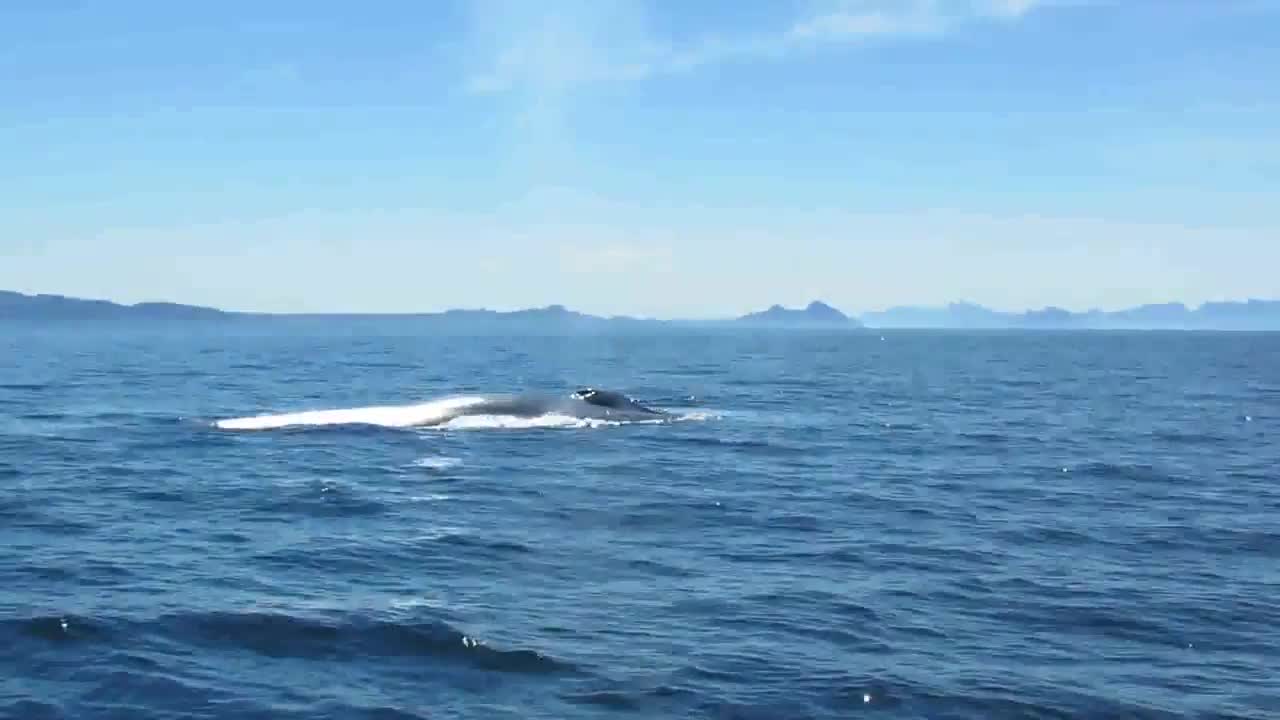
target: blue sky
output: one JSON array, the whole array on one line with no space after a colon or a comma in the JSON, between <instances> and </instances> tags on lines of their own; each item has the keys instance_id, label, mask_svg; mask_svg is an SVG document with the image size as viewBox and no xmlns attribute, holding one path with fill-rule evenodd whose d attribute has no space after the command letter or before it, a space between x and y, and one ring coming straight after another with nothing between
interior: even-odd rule
<instances>
[{"instance_id":1,"label":"blue sky","mask_svg":"<svg viewBox=\"0 0 1280 720\"><path fill-rule=\"evenodd\" d=\"M738 3L602 0L161 3L41 1L0 6L0 288L133 300L157 299L276 311L399 311L564 304L590 312L710 317L821 297L850 312L963 299L1009 310L1054 305L1076 309L1280 295L1280 0L754 0Z\"/></svg>"}]
</instances>

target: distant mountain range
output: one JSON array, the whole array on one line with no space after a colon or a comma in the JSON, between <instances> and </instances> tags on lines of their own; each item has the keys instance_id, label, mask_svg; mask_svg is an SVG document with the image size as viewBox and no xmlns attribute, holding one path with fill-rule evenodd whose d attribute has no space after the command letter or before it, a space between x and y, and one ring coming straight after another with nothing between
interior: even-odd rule
<instances>
[{"instance_id":1,"label":"distant mountain range","mask_svg":"<svg viewBox=\"0 0 1280 720\"><path fill-rule=\"evenodd\" d=\"M752 327L858 328L862 324L826 304L816 301L801 309L788 309L777 304L762 312L749 314L739 318L712 320L661 320L616 316L605 317L581 313L558 305L512 311L497 311L485 309L455 309L434 313L406 313L393 315L317 314L278 314L235 312L206 307L154 302L126 305L103 300L74 298L58 295L28 295L0 290L0 320L16 320L32 322L93 321L124 319L142 321L190 321L302 317L348 318L363 317L407 317L433 321L444 326L480 330L500 330L506 328L600 329L606 326L701 325Z\"/></svg>"},{"instance_id":2,"label":"distant mountain range","mask_svg":"<svg viewBox=\"0 0 1280 720\"><path fill-rule=\"evenodd\" d=\"M818 300L803 308L791 309L778 305L736 318L699 320L661 320L616 316L604 317L577 312L560 305L512 311L458 309L435 313L405 313L394 317L412 317L439 323L447 327L480 330L531 329L598 329L621 326L715 326L770 328L827 328L1054 329L1280 330L1280 301L1250 300L1243 302L1214 302L1192 309L1180 303L1146 305L1119 311L1095 310L1079 313L1052 307L1018 313L1001 312L970 303L954 303L940 307L896 307L852 317ZM321 315L285 315L226 311L214 308L163 302L149 302L130 305L47 294L30 295L0 290L0 321L50 322L118 320L180 322L297 317L355 318L372 316L336 313Z\"/></svg>"},{"instance_id":3,"label":"distant mountain range","mask_svg":"<svg viewBox=\"0 0 1280 720\"><path fill-rule=\"evenodd\" d=\"M903 328L997 329L1136 329L1171 330L1280 330L1280 301L1250 299L1245 302L1212 302L1193 309L1181 303L1150 304L1117 311L1092 310L1078 313L1054 307L1015 313L996 311L971 303L953 303L943 307L896 307L881 311L862 314L861 319L867 326Z\"/></svg>"},{"instance_id":4,"label":"distant mountain range","mask_svg":"<svg viewBox=\"0 0 1280 720\"><path fill-rule=\"evenodd\" d=\"M186 321L222 317L226 317L228 313L217 309L163 302L151 302L132 305L124 305L104 300L84 299L48 294L30 295L0 290L0 320L11 319L41 321L126 319L130 318Z\"/></svg>"}]
</instances>

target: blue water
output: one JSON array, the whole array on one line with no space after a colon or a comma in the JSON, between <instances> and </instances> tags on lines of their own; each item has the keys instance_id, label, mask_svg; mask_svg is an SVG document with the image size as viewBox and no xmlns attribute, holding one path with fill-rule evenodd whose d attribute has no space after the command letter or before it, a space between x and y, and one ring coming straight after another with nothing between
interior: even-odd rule
<instances>
[{"instance_id":1,"label":"blue water","mask_svg":"<svg viewBox=\"0 0 1280 720\"><path fill-rule=\"evenodd\" d=\"M573 337L469 337L436 335L410 322L282 322L263 325L85 331L1 329L0 355L0 716L22 718L1278 718L1280 713L1280 335L1097 333L683 333ZM315 409L411 405L458 393L573 389L586 383L619 389L682 414L677 423L622 425L487 423L431 429L344 424L253 431L217 429L214 420Z\"/></svg>"}]
</instances>

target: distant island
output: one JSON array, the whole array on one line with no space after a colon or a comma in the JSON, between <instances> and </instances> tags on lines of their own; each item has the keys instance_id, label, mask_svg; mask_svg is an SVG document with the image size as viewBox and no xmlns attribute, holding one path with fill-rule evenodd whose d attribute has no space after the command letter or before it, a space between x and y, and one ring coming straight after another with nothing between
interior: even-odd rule
<instances>
[{"instance_id":1,"label":"distant island","mask_svg":"<svg viewBox=\"0 0 1280 720\"><path fill-rule=\"evenodd\" d=\"M825 329L897 328L906 329L1034 329L1225 330L1280 331L1280 301L1251 299L1243 302L1210 302L1193 309L1179 303L1144 305L1124 310L1075 312L1053 307L1016 313L997 311L976 304L959 302L939 307L897 307L851 316L819 300L797 309L776 305L735 318L711 319L646 319L623 316L597 316L583 313L558 305L511 311L480 309L456 309L430 313L374 314L281 314L241 312L167 302L128 304L50 294L30 295L0 290L0 320L33 323L93 322L123 320L142 322L201 322L299 317L324 318L397 317L422 319L448 328L494 331L527 329L592 330L619 327L711 327Z\"/></svg>"},{"instance_id":2,"label":"distant island","mask_svg":"<svg viewBox=\"0 0 1280 720\"><path fill-rule=\"evenodd\" d=\"M862 323L846 315L842 312L820 301L814 301L802 309L788 309L776 304L763 311L748 314L737 319L737 324L770 327L863 327Z\"/></svg>"}]
</instances>

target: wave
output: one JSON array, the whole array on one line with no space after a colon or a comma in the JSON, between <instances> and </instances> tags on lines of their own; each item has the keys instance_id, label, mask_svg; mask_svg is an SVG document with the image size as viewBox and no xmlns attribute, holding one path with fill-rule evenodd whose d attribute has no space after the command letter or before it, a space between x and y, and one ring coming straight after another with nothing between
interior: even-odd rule
<instances>
[{"instance_id":1,"label":"wave","mask_svg":"<svg viewBox=\"0 0 1280 720\"><path fill-rule=\"evenodd\" d=\"M233 611L185 611L146 619L128 618L104 618L70 615L48 615L0 620L0 641L23 652L35 652L45 645L88 645L100 648L119 645L124 639L150 635L183 645L248 652L266 657L334 660L353 657L434 658L458 662L489 671L524 674L573 673L580 669L572 662L552 657L532 648L497 648L439 619L406 617L394 618L355 614L324 617L264 609Z\"/></svg>"}]
</instances>

